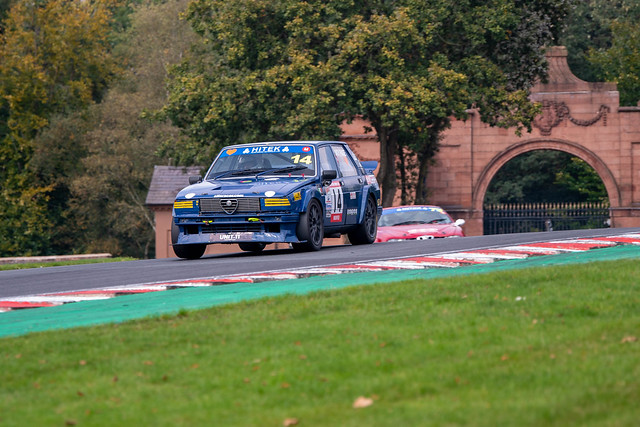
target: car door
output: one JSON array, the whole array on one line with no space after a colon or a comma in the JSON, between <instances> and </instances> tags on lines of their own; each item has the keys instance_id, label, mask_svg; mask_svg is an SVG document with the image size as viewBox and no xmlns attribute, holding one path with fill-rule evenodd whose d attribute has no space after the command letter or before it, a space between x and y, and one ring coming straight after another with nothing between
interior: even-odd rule
<instances>
[{"instance_id":1,"label":"car door","mask_svg":"<svg viewBox=\"0 0 640 427\"><path fill-rule=\"evenodd\" d=\"M344 225L344 192L342 187L341 176L332 150L330 146L326 145L319 147L318 151L320 163L320 174L326 170L335 170L337 173L337 178L333 180L329 186L323 187L325 202L325 213L324 228L341 227Z\"/></svg>"},{"instance_id":2,"label":"car door","mask_svg":"<svg viewBox=\"0 0 640 427\"><path fill-rule=\"evenodd\" d=\"M342 209L343 223L348 225L357 223L360 204L362 197L362 190L364 179L360 174L359 170L351 156L344 146L337 144L332 144L331 149L334 155L338 169L338 180L343 195L344 205Z\"/></svg>"}]
</instances>

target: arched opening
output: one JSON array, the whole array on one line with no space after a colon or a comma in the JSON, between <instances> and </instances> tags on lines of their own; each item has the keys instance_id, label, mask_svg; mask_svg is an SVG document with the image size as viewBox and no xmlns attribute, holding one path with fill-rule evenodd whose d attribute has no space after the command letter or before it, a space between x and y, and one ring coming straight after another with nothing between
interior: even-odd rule
<instances>
[{"instance_id":1,"label":"arched opening","mask_svg":"<svg viewBox=\"0 0 640 427\"><path fill-rule=\"evenodd\" d=\"M506 160L494 174L488 184L483 201L483 234L495 234L608 227L610 223L610 206L608 193L604 181L590 164L577 155L563 150L537 148L517 154Z\"/></svg>"}]
</instances>

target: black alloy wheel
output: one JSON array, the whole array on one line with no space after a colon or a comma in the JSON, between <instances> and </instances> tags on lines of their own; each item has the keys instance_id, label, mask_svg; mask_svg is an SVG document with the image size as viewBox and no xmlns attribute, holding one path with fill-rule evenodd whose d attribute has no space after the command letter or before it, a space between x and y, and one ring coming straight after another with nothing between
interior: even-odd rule
<instances>
[{"instance_id":1,"label":"black alloy wheel","mask_svg":"<svg viewBox=\"0 0 640 427\"><path fill-rule=\"evenodd\" d=\"M302 213L297 228L297 235L299 240L304 241L300 243L293 243L292 245L294 249L304 251L316 251L321 249L324 237L323 218L323 213L321 205L316 199L312 199L310 202L306 212Z\"/></svg>"}]
</instances>

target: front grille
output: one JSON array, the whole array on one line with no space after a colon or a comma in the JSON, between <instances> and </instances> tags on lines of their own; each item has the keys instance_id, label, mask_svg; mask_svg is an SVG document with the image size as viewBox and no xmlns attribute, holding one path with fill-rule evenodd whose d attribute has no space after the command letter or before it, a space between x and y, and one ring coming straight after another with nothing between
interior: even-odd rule
<instances>
[{"instance_id":1,"label":"front grille","mask_svg":"<svg viewBox=\"0 0 640 427\"><path fill-rule=\"evenodd\" d=\"M219 198L206 198L200 199L200 213L223 213L232 214L237 213L256 212L260 211L260 197L246 197L248 198L241 197L237 198L231 197L221 197Z\"/></svg>"},{"instance_id":2,"label":"front grille","mask_svg":"<svg viewBox=\"0 0 640 427\"><path fill-rule=\"evenodd\" d=\"M220 223L222 224L203 225L201 229L202 233L222 233L245 232L262 232L263 230L262 225L253 223L241 224L228 224Z\"/></svg>"}]
</instances>

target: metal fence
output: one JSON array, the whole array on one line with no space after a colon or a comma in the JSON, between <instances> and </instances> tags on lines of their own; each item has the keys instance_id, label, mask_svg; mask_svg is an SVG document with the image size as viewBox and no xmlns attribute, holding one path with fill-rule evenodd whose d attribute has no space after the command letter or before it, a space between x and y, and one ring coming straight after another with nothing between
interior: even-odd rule
<instances>
[{"instance_id":1,"label":"metal fence","mask_svg":"<svg viewBox=\"0 0 640 427\"><path fill-rule=\"evenodd\" d=\"M484 206L484 220L483 225L484 235L543 231L600 228L609 227L610 221L609 203L598 203L580 202L578 203L525 203L493 204Z\"/></svg>"}]
</instances>

